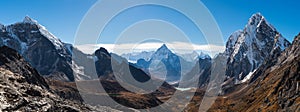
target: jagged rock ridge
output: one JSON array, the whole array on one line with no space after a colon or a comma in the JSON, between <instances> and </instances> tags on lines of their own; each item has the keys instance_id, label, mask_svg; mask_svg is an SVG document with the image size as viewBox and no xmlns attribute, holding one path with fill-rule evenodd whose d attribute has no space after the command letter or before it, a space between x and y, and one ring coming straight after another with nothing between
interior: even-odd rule
<instances>
[{"instance_id":1,"label":"jagged rock ridge","mask_svg":"<svg viewBox=\"0 0 300 112\"><path fill-rule=\"evenodd\" d=\"M227 64L228 66L226 75L229 77L227 79L233 78L235 83L245 82L251 76L251 72L253 72L270 56L275 52L280 52L290 45L289 41L288 41L270 24L267 21L260 13L252 15L244 29L245 30L239 30L232 34L229 38L226 44L226 51L223 53L228 56L228 60Z\"/></svg>"},{"instance_id":2,"label":"jagged rock ridge","mask_svg":"<svg viewBox=\"0 0 300 112\"><path fill-rule=\"evenodd\" d=\"M39 73L45 76L51 77L56 79L68 81L74 81L78 77L74 77L73 73L77 73L73 71L78 71L78 66L72 62L72 51L69 50L68 44L62 42L56 37L47 30L44 26L40 25L37 21L30 18L30 17L26 16L23 21L13 24L7 26L1 25L0 38L0 46L4 45L14 49L18 51L33 67L37 69Z\"/></svg>"}]
</instances>

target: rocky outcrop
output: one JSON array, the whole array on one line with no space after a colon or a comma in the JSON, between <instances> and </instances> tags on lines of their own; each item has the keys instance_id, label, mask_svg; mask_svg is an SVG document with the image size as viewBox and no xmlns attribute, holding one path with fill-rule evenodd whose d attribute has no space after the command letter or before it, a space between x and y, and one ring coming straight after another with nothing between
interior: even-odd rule
<instances>
[{"instance_id":1,"label":"rocky outcrop","mask_svg":"<svg viewBox=\"0 0 300 112\"><path fill-rule=\"evenodd\" d=\"M46 82L43 77L40 76L36 70L31 67L29 63L28 63L14 50L10 48L6 47L1 47L0 50L0 110L3 111L70 111L74 112L78 111L118 111L107 107L94 107L77 102L62 98L53 92L52 91L49 86Z\"/></svg>"},{"instance_id":2,"label":"rocky outcrop","mask_svg":"<svg viewBox=\"0 0 300 112\"><path fill-rule=\"evenodd\" d=\"M20 55L14 50L5 46L0 48L0 67L4 69L8 70L14 73L17 73L22 74L28 83L37 85L43 88L48 89L49 87L43 77L41 77L35 69L31 68L30 64L29 64L23 59L21 55Z\"/></svg>"}]
</instances>

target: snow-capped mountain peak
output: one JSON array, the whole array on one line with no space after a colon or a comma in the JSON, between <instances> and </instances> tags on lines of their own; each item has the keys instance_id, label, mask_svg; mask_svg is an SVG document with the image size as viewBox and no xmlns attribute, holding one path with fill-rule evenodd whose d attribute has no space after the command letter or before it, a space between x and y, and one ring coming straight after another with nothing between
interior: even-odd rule
<instances>
[{"instance_id":1,"label":"snow-capped mountain peak","mask_svg":"<svg viewBox=\"0 0 300 112\"><path fill-rule=\"evenodd\" d=\"M226 49L225 53L228 57L228 60L229 68L233 70L227 72L227 75L230 75L230 77L234 77L238 80L243 80L245 76L251 72L252 72L263 63L265 59L271 55L274 50L278 48L282 51L291 44L269 23L267 21L263 15L259 13L255 13L257 14L252 15L249 20L247 24L243 30L239 30L233 33L229 38L226 45Z\"/></svg>"},{"instance_id":2,"label":"snow-capped mountain peak","mask_svg":"<svg viewBox=\"0 0 300 112\"><path fill-rule=\"evenodd\" d=\"M268 23L264 16L261 15L261 13L257 13L253 15L252 15L248 22L243 31L238 30L231 35L229 39L228 39L226 52L228 53L229 51L227 50L232 50L233 51L231 57L232 59L240 50L241 47L242 49L242 43L250 48L254 46L257 50L262 50L268 43L269 42L275 43L276 46L272 46L270 47L275 47L277 46L281 48L281 50L283 50L288 46L289 42L283 37L281 35L272 25ZM252 52L252 49L248 49L248 51ZM254 45L255 42L255 46Z\"/></svg>"},{"instance_id":3,"label":"snow-capped mountain peak","mask_svg":"<svg viewBox=\"0 0 300 112\"><path fill-rule=\"evenodd\" d=\"M166 44L164 44L159 48L166 48L167 50L167 48Z\"/></svg>"},{"instance_id":4,"label":"snow-capped mountain peak","mask_svg":"<svg viewBox=\"0 0 300 112\"><path fill-rule=\"evenodd\" d=\"M26 15L22 22L17 22L17 23L5 26L0 31L0 46L4 45L14 49L26 59L34 67L43 75L58 75L57 71L65 74L66 78L62 75L65 79L70 81L74 80L71 68L71 54L61 41L47 30L44 26L40 25L37 21L33 19Z\"/></svg>"},{"instance_id":5,"label":"snow-capped mountain peak","mask_svg":"<svg viewBox=\"0 0 300 112\"><path fill-rule=\"evenodd\" d=\"M27 15L27 16L24 17L23 22L24 23L37 24L39 23L35 20L31 18Z\"/></svg>"},{"instance_id":6,"label":"snow-capped mountain peak","mask_svg":"<svg viewBox=\"0 0 300 112\"><path fill-rule=\"evenodd\" d=\"M151 57L154 53L154 51L143 51L141 52L135 52L123 54L121 56L125 58L130 62L133 63L138 63L136 62L140 59L145 59L143 60L148 61L152 58Z\"/></svg>"},{"instance_id":7,"label":"snow-capped mountain peak","mask_svg":"<svg viewBox=\"0 0 300 112\"><path fill-rule=\"evenodd\" d=\"M253 32L257 31L257 28L262 27L266 27L266 26L270 28L272 31L276 31L276 29L269 23L268 22L265 18L261 13L255 13L257 14L253 14L249 20L247 25L246 26L246 30L247 28L248 32ZM266 25L263 25L264 24Z\"/></svg>"},{"instance_id":8,"label":"snow-capped mountain peak","mask_svg":"<svg viewBox=\"0 0 300 112\"><path fill-rule=\"evenodd\" d=\"M260 13L255 13L257 14L253 14L250 18L247 25L253 25L257 26L261 21L265 19L265 17Z\"/></svg>"},{"instance_id":9,"label":"snow-capped mountain peak","mask_svg":"<svg viewBox=\"0 0 300 112\"><path fill-rule=\"evenodd\" d=\"M171 49L170 51L169 48L165 45L167 44L163 44L157 51L158 52L164 54L172 53Z\"/></svg>"},{"instance_id":10,"label":"snow-capped mountain peak","mask_svg":"<svg viewBox=\"0 0 300 112\"><path fill-rule=\"evenodd\" d=\"M151 59L159 60L164 59L166 59L170 56L175 55L175 53L174 55L170 49L168 49L168 47L164 44L159 48L158 48L156 52L153 54Z\"/></svg>"},{"instance_id":11,"label":"snow-capped mountain peak","mask_svg":"<svg viewBox=\"0 0 300 112\"><path fill-rule=\"evenodd\" d=\"M38 27L38 31L50 41L51 41L57 50L62 50L63 48L63 44L60 39L59 39L47 30L45 27L38 23L39 22L31 18L28 15L24 17L23 22L24 24L28 24L35 25ZM36 31L31 31L31 33L38 32ZM18 22L17 24L19 24Z\"/></svg>"}]
</instances>

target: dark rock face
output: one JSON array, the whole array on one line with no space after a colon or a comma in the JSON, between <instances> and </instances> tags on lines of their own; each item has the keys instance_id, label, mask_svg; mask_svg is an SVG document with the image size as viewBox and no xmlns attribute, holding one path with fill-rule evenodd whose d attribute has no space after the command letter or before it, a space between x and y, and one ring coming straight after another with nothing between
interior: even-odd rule
<instances>
[{"instance_id":1,"label":"dark rock face","mask_svg":"<svg viewBox=\"0 0 300 112\"><path fill-rule=\"evenodd\" d=\"M299 110L300 102L300 91L299 87L300 79L300 57L299 59L300 53L300 48L299 50L300 42L300 35L296 36L291 46L288 48L276 58L271 58L266 62L269 63L273 62L272 64L262 67L258 70L257 74L262 74L255 83L263 83L264 80L269 81L266 79L272 79L277 81L274 86L274 90L272 90L273 98L275 97L276 98L275 103L277 105L282 109L287 111L292 110ZM252 77L251 81L254 81L256 77ZM271 83L271 85L273 81L270 81L266 84ZM272 99L272 96L269 96L269 99ZM275 101L270 101L271 104Z\"/></svg>"},{"instance_id":2,"label":"dark rock face","mask_svg":"<svg viewBox=\"0 0 300 112\"><path fill-rule=\"evenodd\" d=\"M99 49L95 51L95 56L96 56L98 60L95 63L97 74L100 76L112 73L113 69L112 71L111 59L111 56L107 51L106 49L102 48Z\"/></svg>"},{"instance_id":3,"label":"dark rock face","mask_svg":"<svg viewBox=\"0 0 300 112\"><path fill-rule=\"evenodd\" d=\"M106 93L109 93L110 97L122 105L137 109L144 109L157 106L162 103L157 97L158 96L168 94L172 94L175 90L175 89L167 83L165 81L162 86L158 88L158 90L152 93L146 94L139 94L131 92L125 89L116 79L116 75L123 81L135 88L144 89L138 85L131 84L131 82L128 82L126 75L132 75L132 76L136 81L140 82L144 82L149 81L151 77L142 70L137 68L132 65L128 63L126 59L112 53L110 54L103 48L96 50L94 54L97 58L95 62L95 64L98 77L99 76L101 84L102 84L104 89L105 89ZM120 94L122 96L113 96L116 94ZM139 102L144 102L142 103L137 103Z\"/></svg>"},{"instance_id":4,"label":"dark rock face","mask_svg":"<svg viewBox=\"0 0 300 112\"><path fill-rule=\"evenodd\" d=\"M3 27L2 32L0 32L0 45L4 45L14 49L18 51L33 67L37 69L40 74L48 76L60 74L65 78L60 80L74 81L73 70L72 71L71 60L72 58L70 54L64 46L64 43L63 43L49 32L42 26L38 24L35 20L30 19L29 17L25 17L24 21L19 23L14 24Z\"/></svg>"},{"instance_id":5,"label":"dark rock face","mask_svg":"<svg viewBox=\"0 0 300 112\"><path fill-rule=\"evenodd\" d=\"M126 73L126 68L129 68L129 72L137 81L144 82L148 81L150 78L150 76L140 69L137 68L129 64L128 64L127 60L115 54L109 54L105 48L101 48L97 50L94 53L97 58L97 59L95 62L96 70L99 77L103 77L108 78L110 79L114 77L113 74L122 74ZM115 67L115 69L114 69L111 67Z\"/></svg>"},{"instance_id":6,"label":"dark rock face","mask_svg":"<svg viewBox=\"0 0 300 112\"><path fill-rule=\"evenodd\" d=\"M115 54L109 54L105 48L101 48L97 50L94 53L97 58L97 59L95 62L96 70L99 77L101 76L106 77L108 76L111 77L111 75L115 73L118 74L122 74L122 70L127 68L128 67L130 71L134 78L138 81L144 82L150 79L150 76L148 75L140 69L137 68L129 64L128 64L127 60ZM116 69L111 68L114 66Z\"/></svg>"},{"instance_id":7,"label":"dark rock face","mask_svg":"<svg viewBox=\"0 0 300 112\"><path fill-rule=\"evenodd\" d=\"M31 68L31 66L26 62L24 60L16 51L12 49L5 46L0 48L0 67L10 71L14 73L18 73L24 76L24 77L28 83L38 85L46 89L49 88L49 87L44 79L44 78L41 77L35 69Z\"/></svg>"}]
</instances>

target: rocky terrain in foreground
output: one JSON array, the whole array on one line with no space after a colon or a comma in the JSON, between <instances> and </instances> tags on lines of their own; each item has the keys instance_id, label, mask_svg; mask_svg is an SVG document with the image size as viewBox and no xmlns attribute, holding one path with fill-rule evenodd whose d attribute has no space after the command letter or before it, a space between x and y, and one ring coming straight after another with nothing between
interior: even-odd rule
<instances>
[{"instance_id":1,"label":"rocky terrain in foreground","mask_svg":"<svg viewBox=\"0 0 300 112\"><path fill-rule=\"evenodd\" d=\"M56 94L51 90L43 77L39 75L37 71L30 66L16 51L7 47L1 47L0 50L0 107L1 111L68 111L72 112L81 111L118 111L107 107L94 107L77 102L62 98Z\"/></svg>"}]
</instances>

